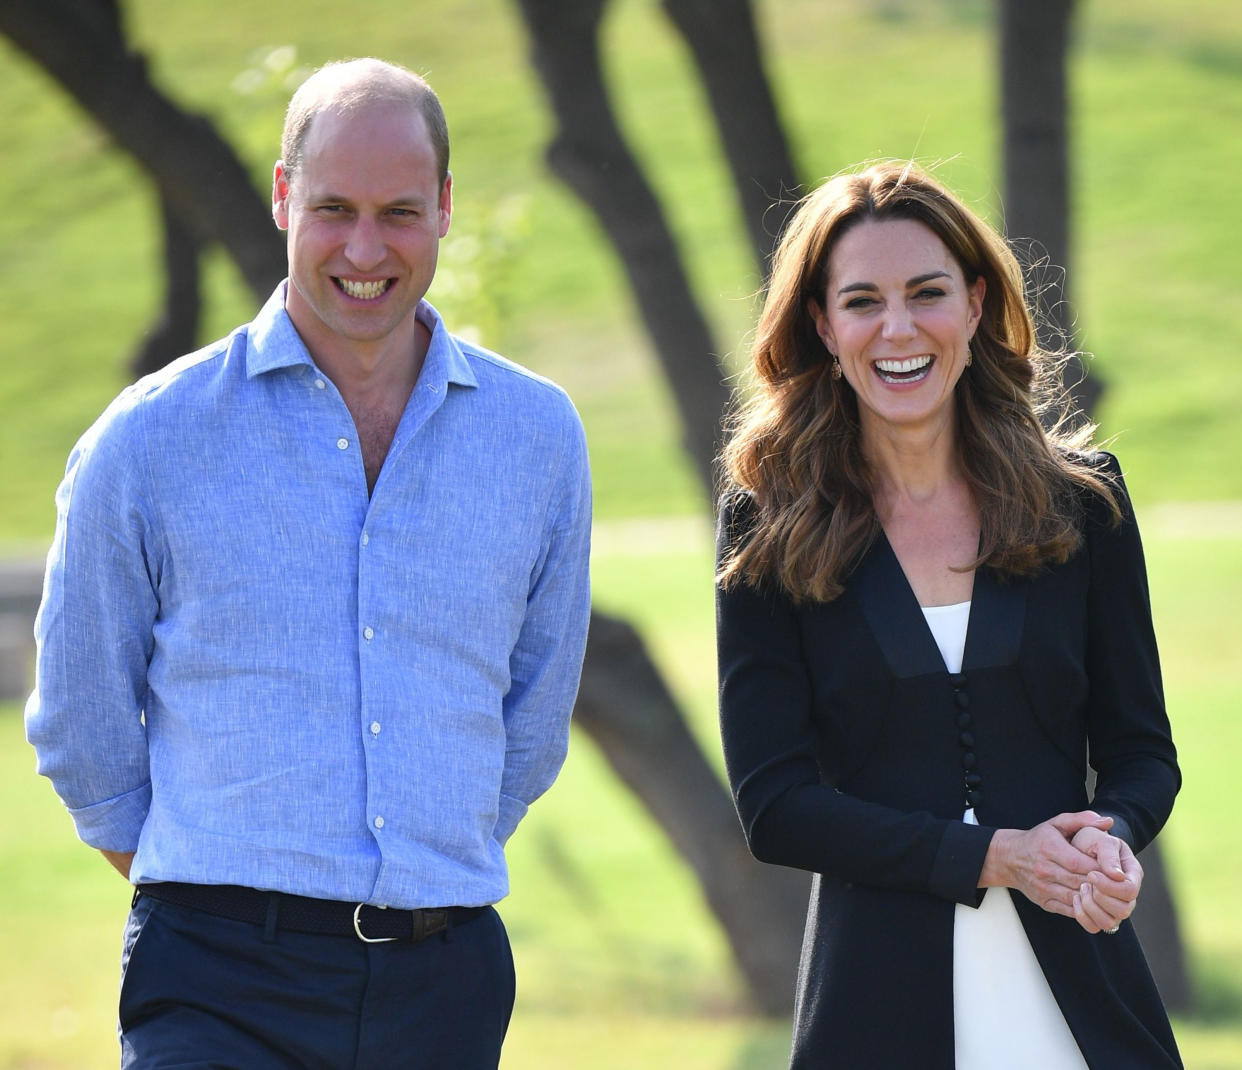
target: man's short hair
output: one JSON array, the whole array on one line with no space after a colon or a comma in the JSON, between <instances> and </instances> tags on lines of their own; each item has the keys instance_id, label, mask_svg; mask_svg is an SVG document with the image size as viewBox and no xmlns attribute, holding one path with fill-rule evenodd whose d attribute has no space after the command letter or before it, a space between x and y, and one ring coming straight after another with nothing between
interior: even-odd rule
<instances>
[{"instance_id":1,"label":"man's short hair","mask_svg":"<svg viewBox=\"0 0 1242 1070\"><path fill-rule=\"evenodd\" d=\"M404 67L374 58L363 58L325 64L308 77L294 93L287 109L281 143L281 155L287 179L292 182L302 167L305 141L314 118L322 111L331 110L346 114L377 102L407 104L422 115L436 158L440 187L448 176L449 154L449 138L446 119L437 95L425 79Z\"/></svg>"}]
</instances>

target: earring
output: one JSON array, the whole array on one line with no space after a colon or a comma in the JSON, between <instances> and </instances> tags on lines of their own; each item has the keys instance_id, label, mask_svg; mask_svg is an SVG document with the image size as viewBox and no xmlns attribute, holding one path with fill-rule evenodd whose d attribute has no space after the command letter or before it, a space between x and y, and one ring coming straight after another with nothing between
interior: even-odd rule
<instances>
[{"instance_id":1,"label":"earring","mask_svg":"<svg viewBox=\"0 0 1242 1070\"><path fill-rule=\"evenodd\" d=\"M832 362L830 375L833 380L841 380L843 373L839 360L834 357Z\"/></svg>"},{"instance_id":2,"label":"earring","mask_svg":"<svg viewBox=\"0 0 1242 1070\"><path fill-rule=\"evenodd\" d=\"M964 366L968 368L972 365L973 361L973 353L972 349L968 347L967 355L965 361Z\"/></svg>"}]
</instances>

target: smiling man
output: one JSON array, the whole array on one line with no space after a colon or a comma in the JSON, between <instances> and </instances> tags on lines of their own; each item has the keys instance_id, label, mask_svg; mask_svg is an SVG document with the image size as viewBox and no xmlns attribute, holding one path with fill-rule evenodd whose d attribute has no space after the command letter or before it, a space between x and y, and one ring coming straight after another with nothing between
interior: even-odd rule
<instances>
[{"instance_id":1,"label":"smiling man","mask_svg":"<svg viewBox=\"0 0 1242 1070\"><path fill-rule=\"evenodd\" d=\"M123 1067L495 1068L514 999L508 938L492 905L509 891L504 846L531 802L551 784L563 761L587 629L590 490L582 426L562 390L450 332L425 298L452 212L447 129L437 97L418 75L375 59L325 66L293 95L273 184L273 218L288 234L289 276L251 323L124 391L75 447L57 497L58 521L39 618L37 686L27 708L27 733L85 843L98 848L136 887L124 944L120 1026Z\"/></svg>"}]
</instances>

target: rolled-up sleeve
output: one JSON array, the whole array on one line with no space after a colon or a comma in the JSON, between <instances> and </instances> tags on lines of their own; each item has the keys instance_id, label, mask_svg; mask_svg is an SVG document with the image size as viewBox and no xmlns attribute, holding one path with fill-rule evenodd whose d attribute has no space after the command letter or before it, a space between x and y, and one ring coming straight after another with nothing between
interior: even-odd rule
<instances>
[{"instance_id":1,"label":"rolled-up sleeve","mask_svg":"<svg viewBox=\"0 0 1242 1070\"><path fill-rule=\"evenodd\" d=\"M142 491L147 460L133 391L120 396L74 448L56 496L57 519L35 631L37 644L36 684L26 707L26 733L36 750L38 772L48 777L73 818L81 840L94 847L115 851L134 851L149 806L150 788L147 744L143 716L157 605L156 587L158 567L153 549L153 524Z\"/></svg>"},{"instance_id":2,"label":"rolled-up sleeve","mask_svg":"<svg viewBox=\"0 0 1242 1070\"><path fill-rule=\"evenodd\" d=\"M578 417L570 411L563 450L560 457L560 478L549 508L545 549L533 572L525 617L510 659L511 684L503 704L506 739L505 760L495 838L500 845L506 842L529 807L553 782L567 755L569 720L578 689L590 611L589 568L591 514L591 489L585 437Z\"/></svg>"}]
</instances>

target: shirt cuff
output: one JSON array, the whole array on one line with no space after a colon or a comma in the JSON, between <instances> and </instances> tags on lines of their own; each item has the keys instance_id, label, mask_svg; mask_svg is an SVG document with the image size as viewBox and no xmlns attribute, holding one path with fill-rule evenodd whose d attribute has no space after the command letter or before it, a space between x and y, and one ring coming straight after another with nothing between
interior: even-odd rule
<instances>
[{"instance_id":1,"label":"shirt cuff","mask_svg":"<svg viewBox=\"0 0 1242 1070\"><path fill-rule=\"evenodd\" d=\"M1133 849L1133 833L1127 821L1116 813L1104 810L1100 810L1101 816L1113 817L1113 825L1109 830L1109 834L1122 840Z\"/></svg>"},{"instance_id":2,"label":"shirt cuff","mask_svg":"<svg viewBox=\"0 0 1242 1070\"><path fill-rule=\"evenodd\" d=\"M978 881L995 829L990 827L971 825L963 822L949 821L935 858L929 880L931 894L976 908L982 900L983 889L978 888Z\"/></svg>"},{"instance_id":3,"label":"shirt cuff","mask_svg":"<svg viewBox=\"0 0 1242 1070\"><path fill-rule=\"evenodd\" d=\"M528 809L527 805L517 798L501 793L499 800L499 808L497 820L494 828L493 837L497 843L503 846L512 834Z\"/></svg>"},{"instance_id":4,"label":"shirt cuff","mask_svg":"<svg viewBox=\"0 0 1242 1070\"><path fill-rule=\"evenodd\" d=\"M92 805L69 809L79 837L86 844L97 849L118 852L136 851L140 834L150 807L151 787L149 782L129 792Z\"/></svg>"}]
</instances>

